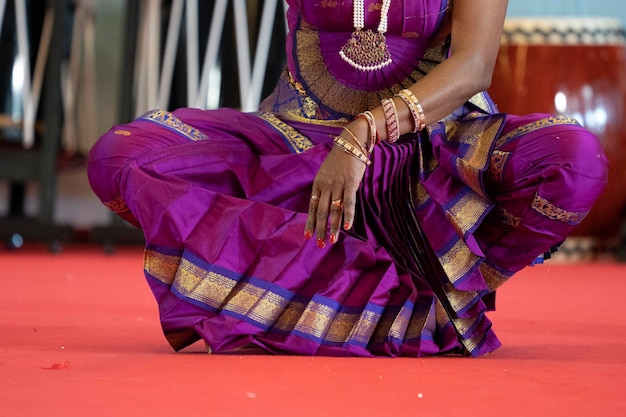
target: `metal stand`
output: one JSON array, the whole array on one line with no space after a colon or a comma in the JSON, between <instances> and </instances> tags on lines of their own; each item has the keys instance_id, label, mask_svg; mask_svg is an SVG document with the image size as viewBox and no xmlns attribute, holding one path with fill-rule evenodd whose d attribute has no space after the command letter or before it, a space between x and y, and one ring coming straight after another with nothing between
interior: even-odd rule
<instances>
[{"instance_id":1,"label":"metal stand","mask_svg":"<svg viewBox=\"0 0 626 417\"><path fill-rule=\"evenodd\" d=\"M45 85L43 91L44 106L43 113L44 129L40 142L31 148L20 148L12 147L0 153L0 179L10 182L12 191L11 212L7 218L0 219L0 239L4 240L9 248L18 247L21 241L30 239L49 242L53 251L60 250L60 242L71 237L71 229L66 226L54 225L53 220L54 198L56 190L56 174L61 134L61 94L62 30L68 0L55 0L50 7L54 8L53 27L45 69ZM14 198L24 198L24 183L31 181L39 183L39 211L36 217L32 219L25 218L22 203Z\"/></svg>"}]
</instances>

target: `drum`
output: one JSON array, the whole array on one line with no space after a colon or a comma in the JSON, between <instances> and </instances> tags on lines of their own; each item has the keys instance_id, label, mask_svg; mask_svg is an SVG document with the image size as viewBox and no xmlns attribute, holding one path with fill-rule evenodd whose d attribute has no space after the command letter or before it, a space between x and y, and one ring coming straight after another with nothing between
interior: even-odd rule
<instances>
[{"instance_id":1,"label":"drum","mask_svg":"<svg viewBox=\"0 0 626 417\"><path fill-rule=\"evenodd\" d=\"M613 239L619 236L626 205L626 43L623 27L618 20L603 18L511 18L506 21L500 49L490 93L500 110L507 113L520 114L539 112L568 115L575 118L584 126L599 137L607 153L611 167L607 187L589 215L573 232L573 236L591 236L603 239Z\"/></svg>"}]
</instances>

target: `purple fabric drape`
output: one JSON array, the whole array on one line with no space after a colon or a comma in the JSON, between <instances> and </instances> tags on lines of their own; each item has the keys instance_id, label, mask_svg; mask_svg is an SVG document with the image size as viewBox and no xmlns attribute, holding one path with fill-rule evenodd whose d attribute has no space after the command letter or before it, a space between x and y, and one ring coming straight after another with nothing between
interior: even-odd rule
<instances>
[{"instance_id":1,"label":"purple fabric drape","mask_svg":"<svg viewBox=\"0 0 626 417\"><path fill-rule=\"evenodd\" d=\"M569 117L544 115L515 116L499 114L486 94L478 95L453 114L417 135L405 135L398 143L377 145L358 193L357 218L353 230L340 233L339 242L322 250L302 236L313 179L345 120L423 76L446 56L448 2L392 2L389 39L396 63L382 73L352 77L335 54L350 32L351 3L291 1L288 70L257 113L245 114L232 109L153 111L128 124L114 127L99 140L90 153L88 180L105 205L144 231L146 238L145 275L158 303L165 337L176 350L202 339L213 352L226 352L252 345L273 353L348 356L422 356L445 353L484 354L500 346L485 312L493 307L493 292L519 270L558 243L584 218L606 183L607 160L598 140Z\"/></svg>"}]
</instances>

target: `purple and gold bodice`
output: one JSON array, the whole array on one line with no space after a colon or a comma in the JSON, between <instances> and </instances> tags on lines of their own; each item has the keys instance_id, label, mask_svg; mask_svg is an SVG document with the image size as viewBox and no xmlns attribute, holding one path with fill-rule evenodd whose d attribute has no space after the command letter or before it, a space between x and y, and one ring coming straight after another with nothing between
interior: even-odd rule
<instances>
[{"instance_id":1,"label":"purple and gold bodice","mask_svg":"<svg viewBox=\"0 0 626 417\"><path fill-rule=\"evenodd\" d=\"M415 83L446 57L448 50L449 23L451 11L451 0L393 0L389 11L386 41L393 60L389 66L375 71L361 71L351 66L340 57L339 52L354 31L353 20L353 2L333 0L288 0L289 8L287 15L289 30L286 46L287 50L287 69L273 93L261 105L261 111L271 112L285 120L308 122L325 121L344 121L367 109L379 106L380 101ZM377 30L381 15L382 0L365 0L365 29Z\"/></svg>"}]
</instances>

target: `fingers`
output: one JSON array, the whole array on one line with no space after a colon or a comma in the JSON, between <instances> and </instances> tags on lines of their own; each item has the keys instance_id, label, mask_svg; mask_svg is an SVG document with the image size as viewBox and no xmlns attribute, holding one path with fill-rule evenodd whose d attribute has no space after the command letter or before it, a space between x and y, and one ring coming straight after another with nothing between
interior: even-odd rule
<instances>
[{"instance_id":1,"label":"fingers","mask_svg":"<svg viewBox=\"0 0 626 417\"><path fill-rule=\"evenodd\" d=\"M329 240L331 244L337 243L337 241L342 219L343 205L342 198L337 198L330 201L330 231Z\"/></svg>"},{"instance_id":2,"label":"fingers","mask_svg":"<svg viewBox=\"0 0 626 417\"><path fill-rule=\"evenodd\" d=\"M316 243L319 248L324 248L326 245L326 235L328 223L330 203L330 197L321 197L317 209L315 216L316 224L315 229Z\"/></svg>"},{"instance_id":3,"label":"fingers","mask_svg":"<svg viewBox=\"0 0 626 417\"><path fill-rule=\"evenodd\" d=\"M343 222L340 226L345 230L349 230L352 228L355 217L356 207L356 188L352 187L347 187L344 192L343 209Z\"/></svg>"},{"instance_id":4,"label":"fingers","mask_svg":"<svg viewBox=\"0 0 626 417\"><path fill-rule=\"evenodd\" d=\"M343 204L341 198L322 197L318 194L313 193L309 201L309 206L307 220L304 235L307 240L313 237L313 230L315 233L316 243L318 247L322 248L326 247L327 240L332 244L336 243L338 238L339 232L342 222ZM330 234L327 239L327 231L330 222Z\"/></svg>"},{"instance_id":5,"label":"fingers","mask_svg":"<svg viewBox=\"0 0 626 417\"><path fill-rule=\"evenodd\" d=\"M309 240L313 234L313 230L316 224L316 215L319 204L320 196L319 191L315 191L311 196L309 202L307 221L305 226L304 237Z\"/></svg>"},{"instance_id":6,"label":"fingers","mask_svg":"<svg viewBox=\"0 0 626 417\"><path fill-rule=\"evenodd\" d=\"M333 244L337 243L341 229L348 230L352 227L355 215L356 190L354 188L341 191L346 198L321 197L317 194L312 194L309 204L308 216L304 235L306 239L310 239L315 235L317 246L321 248L326 247L327 243ZM341 195L337 191L334 196Z\"/></svg>"},{"instance_id":7,"label":"fingers","mask_svg":"<svg viewBox=\"0 0 626 417\"><path fill-rule=\"evenodd\" d=\"M310 239L314 236L318 247L325 248L329 241L332 245L338 241L340 229L348 230L352 227L355 215L356 193L365 172L366 165L334 146L329 155L320 168L313 182L312 192L310 197L304 234L306 239Z\"/></svg>"}]
</instances>

